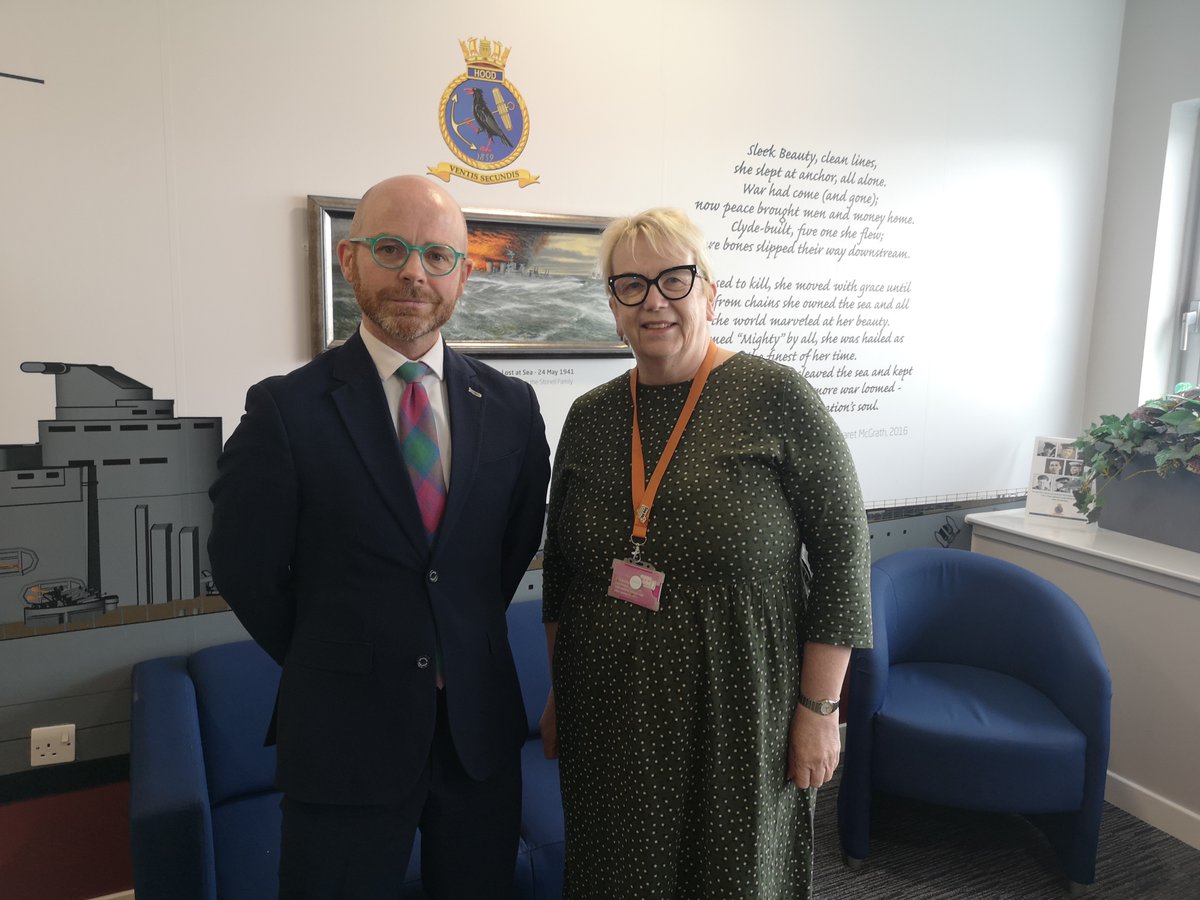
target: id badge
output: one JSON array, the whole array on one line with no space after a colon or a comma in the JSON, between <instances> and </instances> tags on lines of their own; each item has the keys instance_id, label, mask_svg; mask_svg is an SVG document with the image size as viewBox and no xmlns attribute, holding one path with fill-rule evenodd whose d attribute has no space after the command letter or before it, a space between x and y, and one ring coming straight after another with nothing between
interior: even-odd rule
<instances>
[{"instance_id":1,"label":"id badge","mask_svg":"<svg viewBox=\"0 0 1200 900\"><path fill-rule=\"evenodd\" d=\"M661 591L666 576L643 561L636 563L629 560L614 559L612 565L612 578L608 591L609 596L627 601L653 611L659 611Z\"/></svg>"}]
</instances>

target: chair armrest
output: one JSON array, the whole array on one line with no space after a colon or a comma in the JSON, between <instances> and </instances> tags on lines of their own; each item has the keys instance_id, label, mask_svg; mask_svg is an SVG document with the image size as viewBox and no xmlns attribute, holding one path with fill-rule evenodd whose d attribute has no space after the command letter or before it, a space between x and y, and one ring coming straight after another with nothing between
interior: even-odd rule
<instances>
[{"instance_id":1,"label":"chair armrest","mask_svg":"<svg viewBox=\"0 0 1200 900\"><path fill-rule=\"evenodd\" d=\"M871 648L854 649L849 665L848 686L849 708L845 711L848 728L851 716L857 716L863 724L871 720L882 705L886 694L891 663L892 630L896 625L897 615L894 588L890 574L874 566L871 575L872 617L873 640Z\"/></svg>"},{"instance_id":2,"label":"chair armrest","mask_svg":"<svg viewBox=\"0 0 1200 900\"><path fill-rule=\"evenodd\" d=\"M871 580L873 644L872 648L857 648L852 651L848 672L847 689L847 704L844 710L844 721L846 727L842 792L848 796L857 796L863 804L869 800L874 717L882 705L887 691L890 669L890 631L895 618L893 585L889 574L874 567ZM849 844L857 848L858 858L866 854L866 830L849 839L843 832L843 845ZM839 799L839 810L850 802Z\"/></svg>"},{"instance_id":3,"label":"chair armrest","mask_svg":"<svg viewBox=\"0 0 1200 900\"><path fill-rule=\"evenodd\" d=\"M1112 690L1111 676L1098 640L1086 615L1069 596L1054 587L1060 602L1038 633L1029 637L1029 657L1023 674L1027 682L1034 685L1051 699L1069 719L1093 741L1100 740L1106 745L1109 739Z\"/></svg>"},{"instance_id":4,"label":"chair armrest","mask_svg":"<svg viewBox=\"0 0 1200 900\"><path fill-rule=\"evenodd\" d=\"M542 602L540 598L516 601L509 606L507 613L508 635L521 688L526 714L529 738L540 734L539 724L541 715L545 707L551 684L546 645L545 628L541 620Z\"/></svg>"},{"instance_id":5,"label":"chair armrest","mask_svg":"<svg viewBox=\"0 0 1200 900\"><path fill-rule=\"evenodd\" d=\"M138 663L133 667L130 754L130 826L135 888L139 900L216 900L215 870L211 815L194 688L184 656L159 658Z\"/></svg>"}]
</instances>

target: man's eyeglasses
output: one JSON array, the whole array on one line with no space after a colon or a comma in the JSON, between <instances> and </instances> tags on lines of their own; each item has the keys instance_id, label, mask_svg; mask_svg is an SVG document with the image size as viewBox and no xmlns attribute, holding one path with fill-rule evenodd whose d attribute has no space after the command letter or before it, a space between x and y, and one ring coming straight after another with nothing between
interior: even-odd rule
<instances>
[{"instance_id":1,"label":"man's eyeglasses","mask_svg":"<svg viewBox=\"0 0 1200 900\"><path fill-rule=\"evenodd\" d=\"M423 246L413 245L398 237L386 235L381 235L373 238L358 237L347 239L353 243L369 244L372 257L380 267L391 270L401 270L407 263L411 252L417 252L426 273L431 276L438 277L450 274L457 266L459 260L467 255L457 251L449 245L438 243L433 243Z\"/></svg>"},{"instance_id":2,"label":"man's eyeglasses","mask_svg":"<svg viewBox=\"0 0 1200 900\"><path fill-rule=\"evenodd\" d=\"M680 300L687 296L692 289L699 268L694 264L665 268L653 279L637 273L629 273L614 275L607 279L611 293L620 304L631 307L640 305L645 301L652 286L656 286L663 297L670 301Z\"/></svg>"}]
</instances>

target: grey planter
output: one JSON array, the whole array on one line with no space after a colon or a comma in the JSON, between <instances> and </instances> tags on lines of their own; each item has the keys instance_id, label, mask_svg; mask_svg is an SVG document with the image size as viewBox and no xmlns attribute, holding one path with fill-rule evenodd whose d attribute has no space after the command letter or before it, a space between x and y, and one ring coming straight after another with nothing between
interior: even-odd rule
<instances>
[{"instance_id":1,"label":"grey planter","mask_svg":"<svg viewBox=\"0 0 1200 900\"><path fill-rule=\"evenodd\" d=\"M1187 472L1178 472L1165 479L1145 470L1153 468L1153 457L1129 463L1118 478L1111 479L1101 488L1100 496L1103 500L1098 524L1102 528L1200 553L1200 475Z\"/></svg>"}]
</instances>

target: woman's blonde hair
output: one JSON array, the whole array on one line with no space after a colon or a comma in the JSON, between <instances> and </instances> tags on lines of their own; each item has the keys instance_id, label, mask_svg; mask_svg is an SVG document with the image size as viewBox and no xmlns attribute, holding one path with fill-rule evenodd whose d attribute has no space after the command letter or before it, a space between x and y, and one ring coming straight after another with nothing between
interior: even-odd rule
<instances>
[{"instance_id":1,"label":"woman's blonde hair","mask_svg":"<svg viewBox=\"0 0 1200 900\"><path fill-rule=\"evenodd\" d=\"M698 226L680 209L660 207L646 210L633 216L616 219L607 226L601 237L600 260L603 276L607 280L613 273L612 257L617 246L642 239L657 253L662 254L666 249L676 248L692 255L702 277L711 282L713 275L707 251L707 244Z\"/></svg>"}]
</instances>

